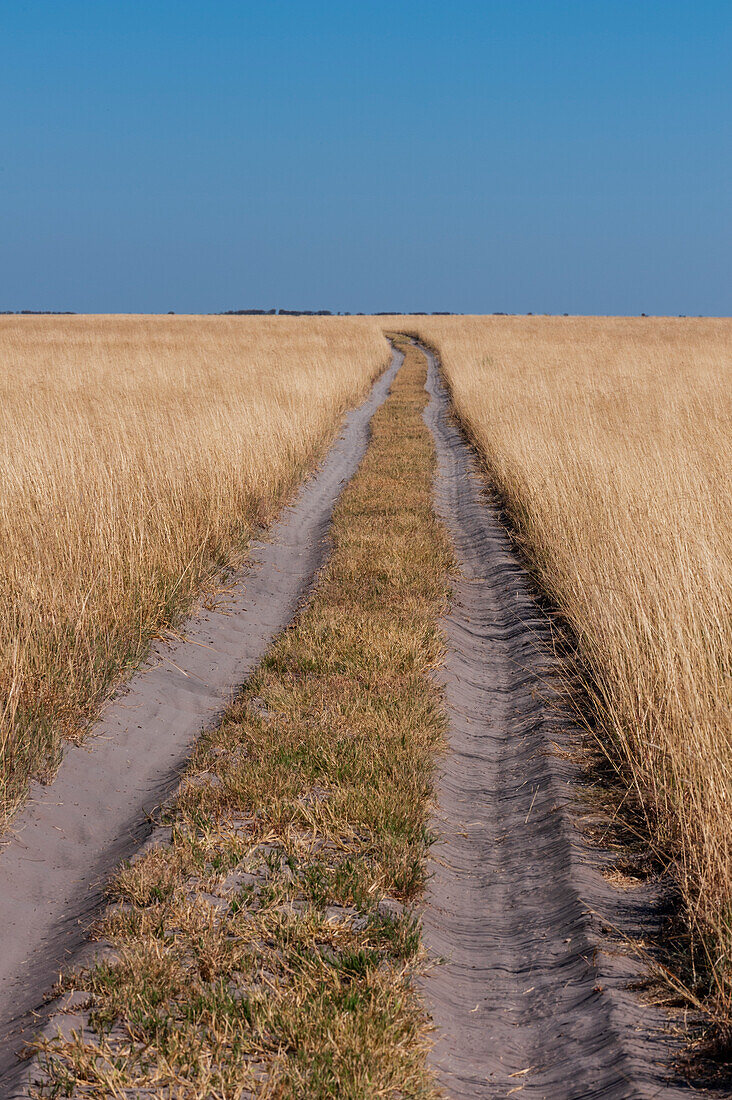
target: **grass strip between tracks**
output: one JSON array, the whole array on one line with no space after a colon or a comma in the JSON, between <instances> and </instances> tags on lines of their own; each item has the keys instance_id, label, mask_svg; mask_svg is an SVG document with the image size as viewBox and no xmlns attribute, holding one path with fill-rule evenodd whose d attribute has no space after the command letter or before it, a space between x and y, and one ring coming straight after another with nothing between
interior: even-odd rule
<instances>
[{"instance_id":1,"label":"grass strip between tracks","mask_svg":"<svg viewBox=\"0 0 732 1100\"><path fill-rule=\"evenodd\" d=\"M440 693L429 674L443 654L438 619L446 604L452 560L447 537L432 512L433 443L423 422L425 362L420 352L406 344L406 358L387 401L374 417L370 447L357 475L342 495L332 522L333 554L307 607L277 642L219 728L203 738L166 818L172 834L121 871L112 888L114 903L98 931L111 947L92 968L64 980L64 996L79 1030L41 1043L45 1077L39 1095L214 1097L431 1097L435 1088L425 1064L428 1024L413 981L425 960L414 910L424 883L435 754L441 750L444 724Z\"/></svg>"}]
</instances>

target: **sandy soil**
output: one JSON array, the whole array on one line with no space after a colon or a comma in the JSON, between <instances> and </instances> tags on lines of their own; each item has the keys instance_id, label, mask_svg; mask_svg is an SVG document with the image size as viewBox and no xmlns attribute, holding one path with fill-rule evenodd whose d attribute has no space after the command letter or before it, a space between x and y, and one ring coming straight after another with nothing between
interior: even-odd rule
<instances>
[{"instance_id":1,"label":"sandy soil","mask_svg":"<svg viewBox=\"0 0 732 1100\"><path fill-rule=\"evenodd\" d=\"M461 572L446 627L448 650L444 679L450 722L450 752L443 761L439 787L440 807L425 922L427 948L440 960L424 988L438 1033L432 1061L451 1098L531 1097L564 1100L689 1096L670 1069L672 1046L663 1028L669 1021L627 989L629 980L640 977L640 963L629 956L611 926L632 937L657 924L664 893L650 884L623 891L613 888L601 873L604 853L591 849L576 824L576 773L570 758L552 750L552 743L566 743L566 717L549 698L547 624L530 593L525 573L500 521L497 505L487 497L471 451L450 414L450 402L432 355L427 386L432 400L424 416L434 435L438 453L437 506L452 535Z\"/></svg>"},{"instance_id":2,"label":"sandy soil","mask_svg":"<svg viewBox=\"0 0 732 1100\"><path fill-rule=\"evenodd\" d=\"M111 703L83 747L69 749L52 786L36 785L0 855L0 1096L14 1094L20 1071L15 1051L44 1023L43 1003L61 968L68 964L84 944L86 930L98 911L106 878L120 861L133 855L150 832L149 815L171 790L201 728L213 725L231 698L262 657L274 636L288 624L328 553L327 532L334 505L345 483L353 476L367 446L370 418L385 398L403 356L396 352L389 368L375 384L367 401L348 415L342 432L319 470L304 486L263 542L252 546L251 562L216 609L197 614L184 626L184 640L172 646L157 645L148 661Z\"/></svg>"},{"instance_id":3,"label":"sandy soil","mask_svg":"<svg viewBox=\"0 0 732 1100\"><path fill-rule=\"evenodd\" d=\"M678 1098L692 1095L671 1069L675 1049L667 1031L668 1019L627 987L643 975L614 929L630 937L656 931L666 896L660 883L645 883L619 891L601 874L611 857L589 843L581 829L582 810L577 801L577 764L552 746L577 747L565 714L552 695L546 620L533 599L525 572L501 523L498 505L487 496L473 456L450 414L450 403L434 360L430 357L426 422L434 434L438 456L436 507L452 534L461 571L446 628L448 651L443 677L450 720L450 750L440 766L440 802L424 925L428 949L439 960L423 987L437 1031L432 1062L450 1098L530 1097L551 1100ZM0 1052L0 1096L20 1095L15 1051L24 1030L36 1030L43 1017L33 1017L61 965L78 956L86 926L97 910L105 877L118 862L138 849L146 834L145 815L170 789L201 726L212 722L292 614L327 553L325 538L334 500L364 454L370 417L386 394L399 362L397 357L364 406L350 415L345 431L321 469L272 532L272 541L255 548L253 568L236 584L226 609L201 615L189 625L187 642L157 653L110 707L87 748L70 750L53 787L39 791L18 820L16 836L0 857L0 915L4 948L0 964L0 1015L4 1036Z\"/></svg>"}]
</instances>

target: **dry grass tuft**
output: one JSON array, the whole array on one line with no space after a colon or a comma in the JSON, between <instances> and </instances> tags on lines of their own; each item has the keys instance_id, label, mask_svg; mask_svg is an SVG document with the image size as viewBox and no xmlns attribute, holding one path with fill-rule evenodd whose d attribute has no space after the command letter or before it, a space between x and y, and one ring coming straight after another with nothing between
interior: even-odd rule
<instances>
[{"instance_id":1,"label":"dry grass tuft","mask_svg":"<svg viewBox=\"0 0 732 1100\"><path fill-rule=\"evenodd\" d=\"M266 523L329 442L344 410L358 400L389 357L386 341L369 319L149 317L12 318L0 321L0 822L21 798L29 772L49 776L57 763L62 737L76 735L123 668L140 660L152 634L184 613L199 588L225 566L240 560L254 524Z\"/></svg>"},{"instance_id":2,"label":"dry grass tuft","mask_svg":"<svg viewBox=\"0 0 732 1100\"><path fill-rule=\"evenodd\" d=\"M335 509L332 531L334 550L307 607L275 644L220 727L202 739L169 816L173 835L120 873L113 888L117 903L100 929L113 951L94 967L66 980L83 1012L58 1020L67 1035L41 1043L47 1073L39 1095L209 1098L304 1097L314 1100L399 1096L433 1100L437 1089L425 1065L429 1023L412 980L425 961L413 905L424 882L435 753L441 750L444 724L440 693L431 675L444 650L437 620L448 602L447 576L452 561L447 538L431 510L434 445L420 414L425 404L425 358L411 349L389 397L372 421L372 441L361 467Z\"/></svg>"},{"instance_id":3,"label":"dry grass tuft","mask_svg":"<svg viewBox=\"0 0 732 1100\"><path fill-rule=\"evenodd\" d=\"M582 666L599 723L599 736L637 795L657 850L671 862L683 891L695 945L695 963L711 979L720 1017L732 1017L732 431L732 320L584 318L457 318L419 321L419 333L438 348L459 414L481 452L541 583L563 615L579 645Z\"/></svg>"}]
</instances>

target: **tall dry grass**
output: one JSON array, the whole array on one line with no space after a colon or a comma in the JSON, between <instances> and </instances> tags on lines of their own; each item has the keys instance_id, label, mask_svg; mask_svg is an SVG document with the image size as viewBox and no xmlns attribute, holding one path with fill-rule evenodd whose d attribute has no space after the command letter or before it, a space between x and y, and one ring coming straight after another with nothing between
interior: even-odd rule
<instances>
[{"instance_id":1,"label":"tall dry grass","mask_svg":"<svg viewBox=\"0 0 732 1100\"><path fill-rule=\"evenodd\" d=\"M0 819L21 798L28 775L49 773L58 759L62 739L83 727L123 667L140 660L152 635L181 616L200 587L226 565L241 559L252 525L267 522L332 437L346 407L356 402L388 359L388 346L376 325L367 319L119 317L0 318Z\"/></svg>"},{"instance_id":2,"label":"tall dry grass","mask_svg":"<svg viewBox=\"0 0 732 1100\"><path fill-rule=\"evenodd\" d=\"M419 321L419 332L439 349L458 412L482 452L543 585L563 613L576 638L605 738L637 791L658 849L673 859L695 936L711 971L723 1011L732 1012L732 321L709 319L454 318Z\"/></svg>"}]
</instances>

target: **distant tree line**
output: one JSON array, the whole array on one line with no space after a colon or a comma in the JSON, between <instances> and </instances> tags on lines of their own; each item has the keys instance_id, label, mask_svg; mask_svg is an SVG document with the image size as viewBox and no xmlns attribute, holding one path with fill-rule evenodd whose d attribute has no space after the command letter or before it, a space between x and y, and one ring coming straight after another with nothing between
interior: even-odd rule
<instances>
[{"instance_id":1,"label":"distant tree line","mask_svg":"<svg viewBox=\"0 0 732 1100\"><path fill-rule=\"evenodd\" d=\"M328 310L248 309L222 311L219 315L232 316L247 315L312 316L385 316L399 315L404 316L449 316L461 314L454 314L449 311L416 311L408 312L396 310L377 311L370 314L361 312L354 314L347 311L335 312Z\"/></svg>"}]
</instances>

